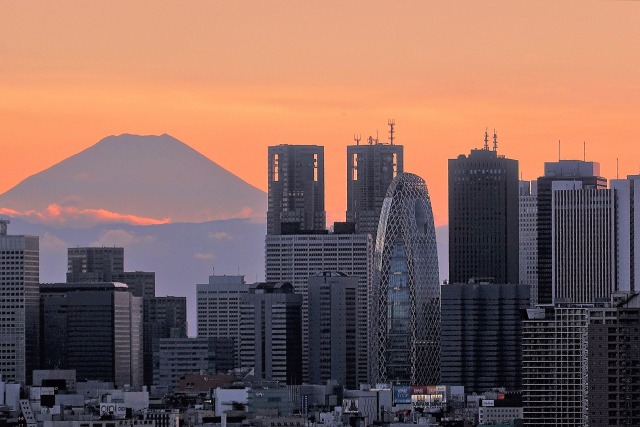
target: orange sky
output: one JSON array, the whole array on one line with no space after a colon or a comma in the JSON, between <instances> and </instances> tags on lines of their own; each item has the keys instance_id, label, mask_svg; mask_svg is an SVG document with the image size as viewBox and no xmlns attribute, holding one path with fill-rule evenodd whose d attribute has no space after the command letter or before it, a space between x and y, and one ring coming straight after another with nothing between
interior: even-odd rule
<instances>
[{"instance_id":1,"label":"orange sky","mask_svg":"<svg viewBox=\"0 0 640 427\"><path fill-rule=\"evenodd\" d=\"M587 159L601 161L603 175L615 178L616 158L620 158L620 175L639 172L640 163L640 2L585 1L539 2L485 1L434 2L416 1L309 2L299 1L57 1L0 1L0 142L2 149L0 193L22 180L114 133L171 134L254 185L266 190L266 146L280 143L325 145L327 209L332 220L344 219L345 199L345 146L352 143L353 134L387 136L387 118L396 118L397 142L405 145L405 170L424 176L429 187L438 224L446 223L447 159L481 145L485 127L498 129L500 153L518 159L525 179L541 175L544 161L557 159L557 140L562 140L562 158L582 158L583 140L587 142Z\"/></svg>"}]
</instances>

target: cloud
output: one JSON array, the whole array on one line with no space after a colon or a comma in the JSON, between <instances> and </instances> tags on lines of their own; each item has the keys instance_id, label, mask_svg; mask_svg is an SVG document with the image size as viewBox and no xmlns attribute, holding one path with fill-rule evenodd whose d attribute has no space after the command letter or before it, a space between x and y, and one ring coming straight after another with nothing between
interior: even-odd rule
<instances>
[{"instance_id":1,"label":"cloud","mask_svg":"<svg viewBox=\"0 0 640 427\"><path fill-rule=\"evenodd\" d=\"M200 260L212 260L216 259L216 255L210 252L199 252L194 254L194 258Z\"/></svg>"},{"instance_id":2,"label":"cloud","mask_svg":"<svg viewBox=\"0 0 640 427\"><path fill-rule=\"evenodd\" d=\"M149 243L156 240L154 236L149 235L143 236L139 236L122 229L113 229L102 232L97 241L91 243L89 246L113 246L124 247L142 243Z\"/></svg>"},{"instance_id":3,"label":"cloud","mask_svg":"<svg viewBox=\"0 0 640 427\"><path fill-rule=\"evenodd\" d=\"M67 242L61 239L55 235L47 231L43 235L41 239L39 244L41 250L62 250L67 251L65 250L71 246Z\"/></svg>"},{"instance_id":4,"label":"cloud","mask_svg":"<svg viewBox=\"0 0 640 427\"><path fill-rule=\"evenodd\" d=\"M226 232L209 232L208 235L211 238L215 240L233 240L234 238L233 236Z\"/></svg>"},{"instance_id":5,"label":"cloud","mask_svg":"<svg viewBox=\"0 0 640 427\"><path fill-rule=\"evenodd\" d=\"M137 216L132 214L124 214L103 209L88 209L78 208L74 206L63 206L56 204L51 204L42 211L32 210L18 211L7 208L0 208L0 215L6 215L12 217L36 220L43 223L57 225L88 226L100 223L124 223L132 225L153 225L164 224L170 222L170 218L157 219Z\"/></svg>"}]
</instances>

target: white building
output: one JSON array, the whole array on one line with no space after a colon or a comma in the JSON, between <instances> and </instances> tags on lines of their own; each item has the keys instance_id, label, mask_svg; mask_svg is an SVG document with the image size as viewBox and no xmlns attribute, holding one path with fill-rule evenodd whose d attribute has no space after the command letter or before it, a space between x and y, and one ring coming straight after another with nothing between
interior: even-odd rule
<instances>
[{"instance_id":1,"label":"white building","mask_svg":"<svg viewBox=\"0 0 640 427\"><path fill-rule=\"evenodd\" d=\"M615 205L614 190L608 189L584 188L582 181L557 181L552 183L552 289L554 302L588 303L608 299L615 290Z\"/></svg>"},{"instance_id":2,"label":"white building","mask_svg":"<svg viewBox=\"0 0 640 427\"><path fill-rule=\"evenodd\" d=\"M249 287L244 281L244 276L222 276L211 275L208 284L196 284L197 298L197 334L199 338L234 338L236 345L236 355L240 354L240 327L241 321L240 312L241 296L248 293ZM238 359L235 364L238 365Z\"/></svg>"},{"instance_id":3,"label":"white building","mask_svg":"<svg viewBox=\"0 0 640 427\"><path fill-rule=\"evenodd\" d=\"M537 296L538 292L537 287L538 277L537 273L538 263L538 235L537 218L538 214L537 181L520 181L519 202L519 284L526 284L531 286L531 291L532 295L531 302L533 304L537 303Z\"/></svg>"},{"instance_id":4,"label":"white building","mask_svg":"<svg viewBox=\"0 0 640 427\"><path fill-rule=\"evenodd\" d=\"M30 379L32 370L37 367L38 359L39 319L39 240L37 236L7 235L7 220L0 220L0 320L0 376L5 382L27 383Z\"/></svg>"},{"instance_id":5,"label":"white building","mask_svg":"<svg viewBox=\"0 0 640 427\"><path fill-rule=\"evenodd\" d=\"M368 355L367 351L368 341L368 296L370 292L372 280L372 266L373 240L370 234L295 234L291 235L267 235L265 243L266 282L290 282L294 287L296 293L303 296L302 314L303 318L303 379L308 379L308 278L324 271L338 271L358 278L358 289L357 298L358 308L357 319L358 325L357 338L357 383L365 383L368 379Z\"/></svg>"}]
</instances>

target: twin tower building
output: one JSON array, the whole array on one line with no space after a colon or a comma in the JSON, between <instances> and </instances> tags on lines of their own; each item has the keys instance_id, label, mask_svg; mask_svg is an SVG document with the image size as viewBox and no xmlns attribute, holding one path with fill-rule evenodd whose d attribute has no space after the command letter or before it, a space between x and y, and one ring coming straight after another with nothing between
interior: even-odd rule
<instances>
[{"instance_id":1,"label":"twin tower building","mask_svg":"<svg viewBox=\"0 0 640 427\"><path fill-rule=\"evenodd\" d=\"M403 146L394 144L392 123L389 144L370 137L367 142L347 147L347 201L346 222L336 222L330 231L326 226L324 163L324 147L312 145L281 145L268 147L268 206L265 262L267 282L289 282L302 297L302 378L315 383L333 379L351 387L366 383L438 384L440 375L440 291L436 240L433 214L427 186L422 178L403 171ZM338 290L348 287L348 282L353 285L353 293Z\"/></svg>"}]
</instances>

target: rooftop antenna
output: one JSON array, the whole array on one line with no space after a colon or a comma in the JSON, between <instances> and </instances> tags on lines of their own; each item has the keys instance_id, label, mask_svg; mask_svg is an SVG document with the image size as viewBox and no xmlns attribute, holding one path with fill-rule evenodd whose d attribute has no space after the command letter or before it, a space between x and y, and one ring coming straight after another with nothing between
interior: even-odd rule
<instances>
[{"instance_id":1,"label":"rooftop antenna","mask_svg":"<svg viewBox=\"0 0 640 427\"><path fill-rule=\"evenodd\" d=\"M7 236L7 226L10 222L10 220L8 219L0 219L0 236Z\"/></svg>"},{"instance_id":2,"label":"rooftop antenna","mask_svg":"<svg viewBox=\"0 0 640 427\"><path fill-rule=\"evenodd\" d=\"M356 142L356 146L357 144L358 146L361 139L361 135L358 135L354 134L354 141Z\"/></svg>"},{"instance_id":3,"label":"rooftop antenna","mask_svg":"<svg viewBox=\"0 0 640 427\"><path fill-rule=\"evenodd\" d=\"M379 142L379 131L380 130L376 129L376 137L375 141L377 145Z\"/></svg>"},{"instance_id":4,"label":"rooftop antenna","mask_svg":"<svg viewBox=\"0 0 640 427\"><path fill-rule=\"evenodd\" d=\"M393 145L394 141L394 135L395 119L388 119L388 124L390 129L389 132L390 145Z\"/></svg>"},{"instance_id":5,"label":"rooftop antenna","mask_svg":"<svg viewBox=\"0 0 640 427\"><path fill-rule=\"evenodd\" d=\"M373 145L373 138L374 137L370 136L368 138L368 143L369 145Z\"/></svg>"},{"instance_id":6,"label":"rooftop antenna","mask_svg":"<svg viewBox=\"0 0 640 427\"><path fill-rule=\"evenodd\" d=\"M485 131L484 142L484 150L489 150L488 141L488 129L487 127Z\"/></svg>"},{"instance_id":7,"label":"rooftop antenna","mask_svg":"<svg viewBox=\"0 0 640 427\"><path fill-rule=\"evenodd\" d=\"M494 127L493 140L493 151L496 152L497 152L497 134L495 129Z\"/></svg>"}]
</instances>

